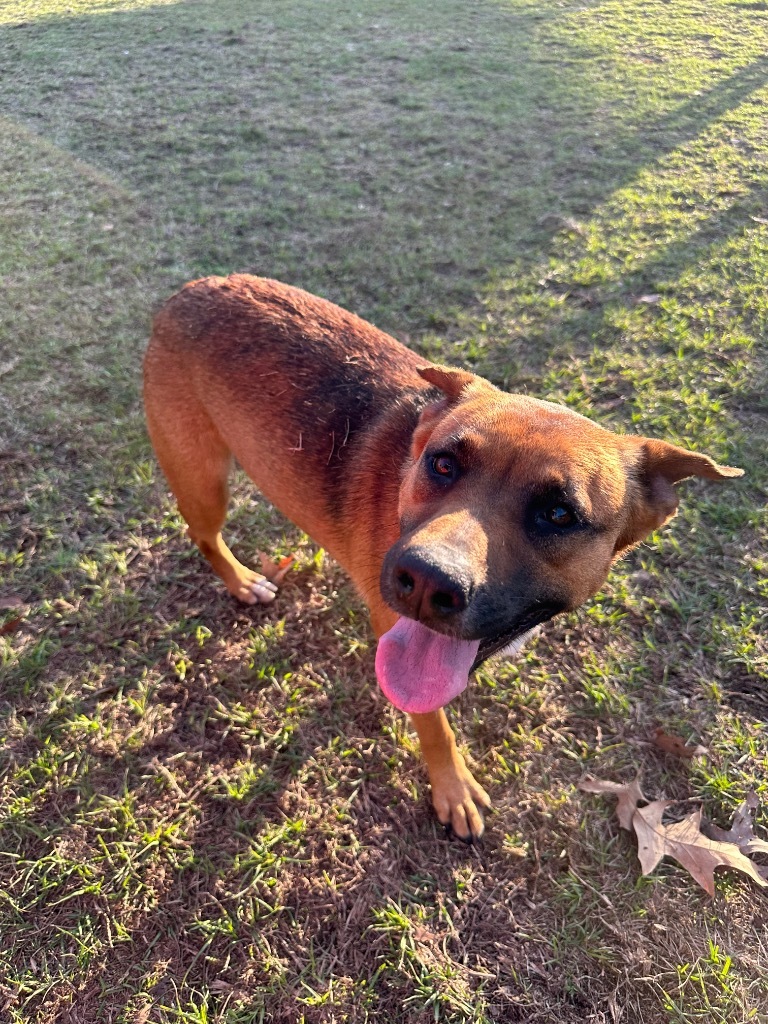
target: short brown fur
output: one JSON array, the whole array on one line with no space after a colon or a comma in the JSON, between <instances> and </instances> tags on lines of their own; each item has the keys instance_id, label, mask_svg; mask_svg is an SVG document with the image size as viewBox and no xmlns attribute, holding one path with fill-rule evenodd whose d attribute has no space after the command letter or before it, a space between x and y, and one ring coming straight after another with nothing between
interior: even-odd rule
<instances>
[{"instance_id":1,"label":"short brown fur","mask_svg":"<svg viewBox=\"0 0 768 1024\"><path fill-rule=\"evenodd\" d=\"M156 452L193 539L233 595L246 603L272 600L274 587L234 557L221 536L228 502L227 477L234 456L265 496L344 565L368 605L377 638L391 628L401 613L437 631L480 641L489 652L530 624L577 606L598 590L615 558L673 516L678 502L673 484L692 474L718 480L742 472L663 442L614 434L563 408L520 395L508 395L466 371L434 366L370 324L328 302L278 282L242 275L193 281L170 299L157 316L145 362L145 401L149 429ZM461 838L479 837L489 797L466 768L442 710L412 716L427 763L436 813ZM431 573L460 577L461 598L455 614L430 606ZM402 590L397 571L403 557L421 559L425 567L413 594ZM434 452L446 453L457 476L446 483L434 475ZM578 508L578 528L552 528L548 517Z\"/></svg>"}]
</instances>

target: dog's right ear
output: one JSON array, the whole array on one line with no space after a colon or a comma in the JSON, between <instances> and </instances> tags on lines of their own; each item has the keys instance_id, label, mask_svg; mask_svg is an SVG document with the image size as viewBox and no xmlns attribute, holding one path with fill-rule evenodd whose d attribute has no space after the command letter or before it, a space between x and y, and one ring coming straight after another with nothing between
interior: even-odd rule
<instances>
[{"instance_id":1,"label":"dog's right ear","mask_svg":"<svg viewBox=\"0 0 768 1024\"><path fill-rule=\"evenodd\" d=\"M466 387L477 379L471 373L458 369L431 364L417 369L417 373L425 380L443 392L444 397L426 406L420 414L411 442L411 454L413 461L420 457L432 432L439 421L452 405L458 401Z\"/></svg>"},{"instance_id":2,"label":"dog's right ear","mask_svg":"<svg viewBox=\"0 0 768 1024\"><path fill-rule=\"evenodd\" d=\"M411 453L414 460L420 456L434 428L445 413L463 397L470 386L493 389L493 385L484 379L462 369L431 364L417 369L417 371L422 378L443 392L445 397L427 406L421 413L412 438Z\"/></svg>"},{"instance_id":3,"label":"dog's right ear","mask_svg":"<svg viewBox=\"0 0 768 1024\"><path fill-rule=\"evenodd\" d=\"M422 378L436 387L444 393L451 403L457 401L468 386L482 380L470 372L456 368L448 367L433 364L418 368L417 372Z\"/></svg>"}]
</instances>

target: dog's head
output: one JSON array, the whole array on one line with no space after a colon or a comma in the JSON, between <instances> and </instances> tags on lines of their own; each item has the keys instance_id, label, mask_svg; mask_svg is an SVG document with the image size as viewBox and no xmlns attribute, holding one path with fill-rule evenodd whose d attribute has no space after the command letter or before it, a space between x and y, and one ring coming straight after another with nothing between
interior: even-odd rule
<instances>
[{"instance_id":1,"label":"dog's head","mask_svg":"<svg viewBox=\"0 0 768 1024\"><path fill-rule=\"evenodd\" d=\"M429 365L418 372L445 397L424 409L412 438L410 457L400 488L400 538L385 556L380 584L385 601L403 617L380 643L377 667L382 686L396 705L413 712L435 710L464 688L468 672L489 656L505 648L554 615L577 607L601 587L614 560L672 517L679 503L674 484L693 475L715 480L743 475L741 470L717 465L712 459L661 441L615 434L563 407L524 396L502 393L487 381L460 370Z\"/></svg>"}]
</instances>

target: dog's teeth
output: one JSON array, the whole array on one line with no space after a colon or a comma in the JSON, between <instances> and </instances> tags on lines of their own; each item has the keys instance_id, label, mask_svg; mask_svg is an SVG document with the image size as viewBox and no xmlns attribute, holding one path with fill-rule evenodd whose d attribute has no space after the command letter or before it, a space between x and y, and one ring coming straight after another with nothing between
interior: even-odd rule
<instances>
[{"instance_id":1,"label":"dog's teeth","mask_svg":"<svg viewBox=\"0 0 768 1024\"><path fill-rule=\"evenodd\" d=\"M493 657L502 657L511 658L519 654L526 642L539 633L542 629L541 625L537 625L520 635L509 644L497 652Z\"/></svg>"}]
</instances>

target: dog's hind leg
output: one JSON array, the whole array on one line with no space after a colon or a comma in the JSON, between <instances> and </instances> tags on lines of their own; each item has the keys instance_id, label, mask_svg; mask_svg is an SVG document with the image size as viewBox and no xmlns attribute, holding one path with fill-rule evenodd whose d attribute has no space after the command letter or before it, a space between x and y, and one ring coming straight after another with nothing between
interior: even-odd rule
<instances>
[{"instance_id":1,"label":"dog's hind leg","mask_svg":"<svg viewBox=\"0 0 768 1024\"><path fill-rule=\"evenodd\" d=\"M147 359L144 393L148 427L157 457L188 527L188 533L233 596L245 604L267 603L273 600L277 589L268 579L239 562L225 542L221 532L226 516L229 493L228 477L232 462L231 452L208 415L194 395L180 384L184 375L168 374L166 366L158 373L157 360ZM173 380L172 387L164 382Z\"/></svg>"}]
</instances>

